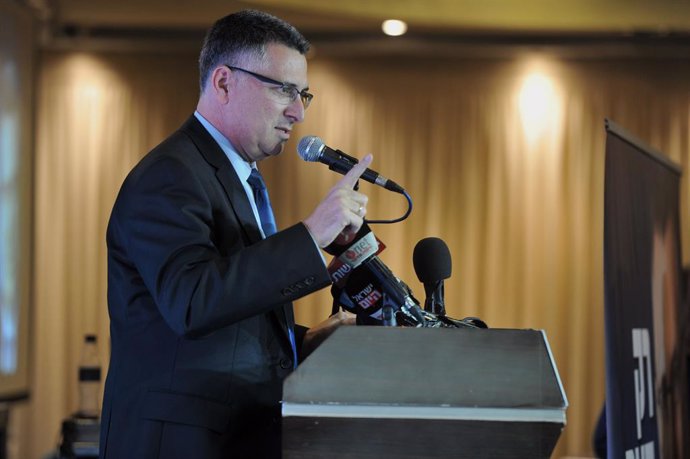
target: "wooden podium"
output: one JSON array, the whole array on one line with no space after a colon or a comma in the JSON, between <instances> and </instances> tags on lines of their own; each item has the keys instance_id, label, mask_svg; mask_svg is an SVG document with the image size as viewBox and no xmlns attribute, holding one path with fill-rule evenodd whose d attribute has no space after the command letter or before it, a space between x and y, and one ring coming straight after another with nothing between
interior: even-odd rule
<instances>
[{"instance_id":1,"label":"wooden podium","mask_svg":"<svg viewBox=\"0 0 690 459\"><path fill-rule=\"evenodd\" d=\"M311 355L284 383L283 406L283 458L292 458L549 458L566 422L567 400L544 332L537 330L488 329L442 329L351 326L340 328Z\"/></svg>"}]
</instances>

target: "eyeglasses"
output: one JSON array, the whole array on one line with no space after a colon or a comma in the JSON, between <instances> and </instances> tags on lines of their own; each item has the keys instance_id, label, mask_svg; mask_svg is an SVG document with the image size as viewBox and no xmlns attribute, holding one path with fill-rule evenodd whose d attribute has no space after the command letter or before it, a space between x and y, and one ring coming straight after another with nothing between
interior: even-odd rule
<instances>
[{"instance_id":1,"label":"eyeglasses","mask_svg":"<svg viewBox=\"0 0 690 459\"><path fill-rule=\"evenodd\" d=\"M279 86L277 89L281 96L285 98L287 102L294 102L299 96L305 109L309 106L314 96L306 90L298 90L297 86L291 83L282 82L248 70L241 68L224 64L227 67L232 70L240 71L253 77L262 82L274 85Z\"/></svg>"}]
</instances>

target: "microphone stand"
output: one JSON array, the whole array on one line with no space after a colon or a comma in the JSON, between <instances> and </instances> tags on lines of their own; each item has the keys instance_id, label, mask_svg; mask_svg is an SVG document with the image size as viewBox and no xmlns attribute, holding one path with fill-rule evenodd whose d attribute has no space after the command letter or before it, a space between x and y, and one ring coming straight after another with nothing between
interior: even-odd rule
<instances>
[{"instance_id":1,"label":"microphone stand","mask_svg":"<svg viewBox=\"0 0 690 459\"><path fill-rule=\"evenodd\" d=\"M430 282L424 283L425 292L426 296L424 308L425 311L441 316L446 314L444 300L444 286L443 279L435 282Z\"/></svg>"}]
</instances>

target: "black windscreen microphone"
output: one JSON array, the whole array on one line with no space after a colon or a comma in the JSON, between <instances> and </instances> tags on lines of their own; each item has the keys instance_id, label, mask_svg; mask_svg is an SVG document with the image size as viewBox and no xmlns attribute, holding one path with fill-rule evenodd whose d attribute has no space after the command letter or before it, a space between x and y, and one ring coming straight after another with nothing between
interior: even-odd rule
<instances>
[{"instance_id":1,"label":"black windscreen microphone","mask_svg":"<svg viewBox=\"0 0 690 459\"><path fill-rule=\"evenodd\" d=\"M451 257L449 250L446 244L441 238L429 237L419 241L414 249L413 256L413 265L418 278L424 285L426 296L425 305L424 309L435 314L445 315L444 292L443 280L449 278L452 270Z\"/></svg>"},{"instance_id":2,"label":"black windscreen microphone","mask_svg":"<svg viewBox=\"0 0 690 459\"><path fill-rule=\"evenodd\" d=\"M297 148L299 154L303 160L311 162L320 162L329 166L329 169L342 174L346 174L353 166L359 162L356 158L350 156L339 150L334 150L327 146L319 137L313 136L305 136L300 141ZM374 171L367 168L361 177L364 180L398 193L404 194L404 190L401 186Z\"/></svg>"}]
</instances>

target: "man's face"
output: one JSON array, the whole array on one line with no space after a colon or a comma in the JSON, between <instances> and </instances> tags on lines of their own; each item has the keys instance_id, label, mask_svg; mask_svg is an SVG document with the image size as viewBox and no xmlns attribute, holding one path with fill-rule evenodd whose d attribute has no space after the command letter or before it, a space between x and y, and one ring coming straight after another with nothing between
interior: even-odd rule
<instances>
[{"instance_id":1,"label":"man's face","mask_svg":"<svg viewBox=\"0 0 690 459\"><path fill-rule=\"evenodd\" d=\"M269 83L240 70L232 70L231 78L235 79L228 109L233 115L225 117L223 130L240 154L248 161L258 161L270 156L278 155L282 150L292 131L294 124L303 121L305 109L300 98L292 100L277 85ZM241 65L243 69L274 80L294 85L299 91L307 89L307 66L305 57L296 50L280 44L269 44L266 48L266 54L263 60L252 59L246 61Z\"/></svg>"}]
</instances>

